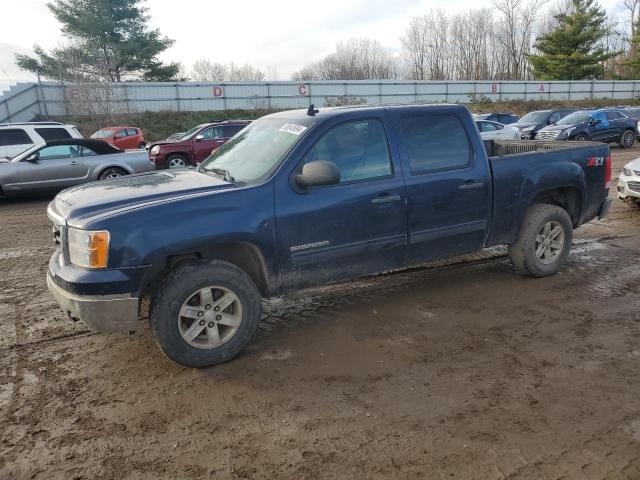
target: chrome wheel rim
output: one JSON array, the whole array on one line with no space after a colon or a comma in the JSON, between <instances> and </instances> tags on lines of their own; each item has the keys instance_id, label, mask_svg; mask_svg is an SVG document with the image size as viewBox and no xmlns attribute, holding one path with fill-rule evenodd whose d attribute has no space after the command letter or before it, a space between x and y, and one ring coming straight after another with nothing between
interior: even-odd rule
<instances>
[{"instance_id":1,"label":"chrome wheel rim","mask_svg":"<svg viewBox=\"0 0 640 480\"><path fill-rule=\"evenodd\" d=\"M565 233L563 227L557 221L550 221L541 226L536 235L535 248L535 254L539 261L544 264L551 264L561 255L564 247L565 239Z\"/></svg>"},{"instance_id":2,"label":"chrome wheel rim","mask_svg":"<svg viewBox=\"0 0 640 480\"><path fill-rule=\"evenodd\" d=\"M107 180L120 178L122 175L118 172L112 172L110 173L103 178L107 179Z\"/></svg>"},{"instance_id":3,"label":"chrome wheel rim","mask_svg":"<svg viewBox=\"0 0 640 480\"><path fill-rule=\"evenodd\" d=\"M213 285L202 288L192 293L182 305L178 317L178 329L183 340L192 347L200 349L211 349L221 346L232 338L236 333L242 321L242 305L237 295L227 288Z\"/></svg>"},{"instance_id":4,"label":"chrome wheel rim","mask_svg":"<svg viewBox=\"0 0 640 480\"><path fill-rule=\"evenodd\" d=\"M629 146L632 145L633 141L633 134L630 132L628 132L624 135L623 142L625 146Z\"/></svg>"},{"instance_id":5,"label":"chrome wheel rim","mask_svg":"<svg viewBox=\"0 0 640 480\"><path fill-rule=\"evenodd\" d=\"M171 168L175 168L184 167L186 164L185 160L181 158L172 158L169 162L169 167Z\"/></svg>"}]
</instances>

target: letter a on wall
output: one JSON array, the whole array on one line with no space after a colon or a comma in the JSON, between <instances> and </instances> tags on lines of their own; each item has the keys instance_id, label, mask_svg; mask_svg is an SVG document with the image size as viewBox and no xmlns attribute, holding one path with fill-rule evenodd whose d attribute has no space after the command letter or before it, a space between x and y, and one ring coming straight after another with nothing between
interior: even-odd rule
<instances>
[{"instance_id":1,"label":"letter a on wall","mask_svg":"<svg viewBox=\"0 0 640 480\"><path fill-rule=\"evenodd\" d=\"M538 92L540 93L544 93L545 91L545 89L544 84L539 84L538 87Z\"/></svg>"}]
</instances>

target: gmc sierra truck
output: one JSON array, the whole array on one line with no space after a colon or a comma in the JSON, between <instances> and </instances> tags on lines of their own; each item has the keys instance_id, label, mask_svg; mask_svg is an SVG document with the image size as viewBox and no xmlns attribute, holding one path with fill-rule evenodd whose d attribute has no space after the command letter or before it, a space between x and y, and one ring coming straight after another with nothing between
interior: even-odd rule
<instances>
[{"instance_id":1,"label":"gmc sierra truck","mask_svg":"<svg viewBox=\"0 0 640 480\"><path fill-rule=\"evenodd\" d=\"M261 313L261 299L308 287L401 269L498 245L506 245L516 271L539 278L556 273L569 254L574 229L596 217L606 215L610 202L611 159L608 145L590 142L482 141L468 109L458 105L402 105L295 110L268 115L252 123L206 159L197 169L166 170L73 187L58 194L48 207L57 249L50 260L47 278L50 291L71 319L82 320L91 330L103 332L135 332L143 298L149 301L149 321L156 340L165 355L184 366L205 367L236 357L256 333Z\"/></svg>"}]
</instances>

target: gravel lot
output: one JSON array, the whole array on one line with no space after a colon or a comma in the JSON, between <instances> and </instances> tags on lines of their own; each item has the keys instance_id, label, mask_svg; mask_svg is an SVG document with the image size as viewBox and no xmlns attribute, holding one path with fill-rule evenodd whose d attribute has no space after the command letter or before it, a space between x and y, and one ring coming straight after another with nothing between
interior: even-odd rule
<instances>
[{"instance_id":1,"label":"gravel lot","mask_svg":"<svg viewBox=\"0 0 640 480\"><path fill-rule=\"evenodd\" d=\"M144 320L135 336L93 334L66 319L46 290L45 271L53 246L45 208L50 199L0 201L0 479L75 479L323 478L533 479L640 479L640 228L640 209L615 201L611 216L578 229L572 254L562 273L546 280L516 276L502 248L443 264L307 292L291 298L269 301L258 339L236 361L207 370L184 369L166 359L156 347ZM614 178L627 160L640 155L639 147L626 151L614 148Z\"/></svg>"}]
</instances>

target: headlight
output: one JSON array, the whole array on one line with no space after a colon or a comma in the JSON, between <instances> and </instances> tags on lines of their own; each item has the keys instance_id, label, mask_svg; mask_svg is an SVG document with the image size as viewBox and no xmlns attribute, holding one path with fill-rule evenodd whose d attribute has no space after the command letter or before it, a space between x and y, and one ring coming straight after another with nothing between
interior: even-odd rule
<instances>
[{"instance_id":1,"label":"headlight","mask_svg":"<svg viewBox=\"0 0 640 480\"><path fill-rule=\"evenodd\" d=\"M107 264L110 235L108 231L89 231L72 228L68 228L68 243L70 260L74 265L85 268L106 268Z\"/></svg>"},{"instance_id":2,"label":"headlight","mask_svg":"<svg viewBox=\"0 0 640 480\"><path fill-rule=\"evenodd\" d=\"M158 145L156 145L151 148L150 153L151 155L155 155L159 153L160 149L160 146Z\"/></svg>"},{"instance_id":3,"label":"headlight","mask_svg":"<svg viewBox=\"0 0 640 480\"><path fill-rule=\"evenodd\" d=\"M577 127L572 127L563 131L559 134L558 138L564 138L569 137L569 136L576 128Z\"/></svg>"},{"instance_id":4,"label":"headlight","mask_svg":"<svg viewBox=\"0 0 640 480\"><path fill-rule=\"evenodd\" d=\"M623 174L626 176L633 176L633 172L630 170L626 168L623 168Z\"/></svg>"}]
</instances>

